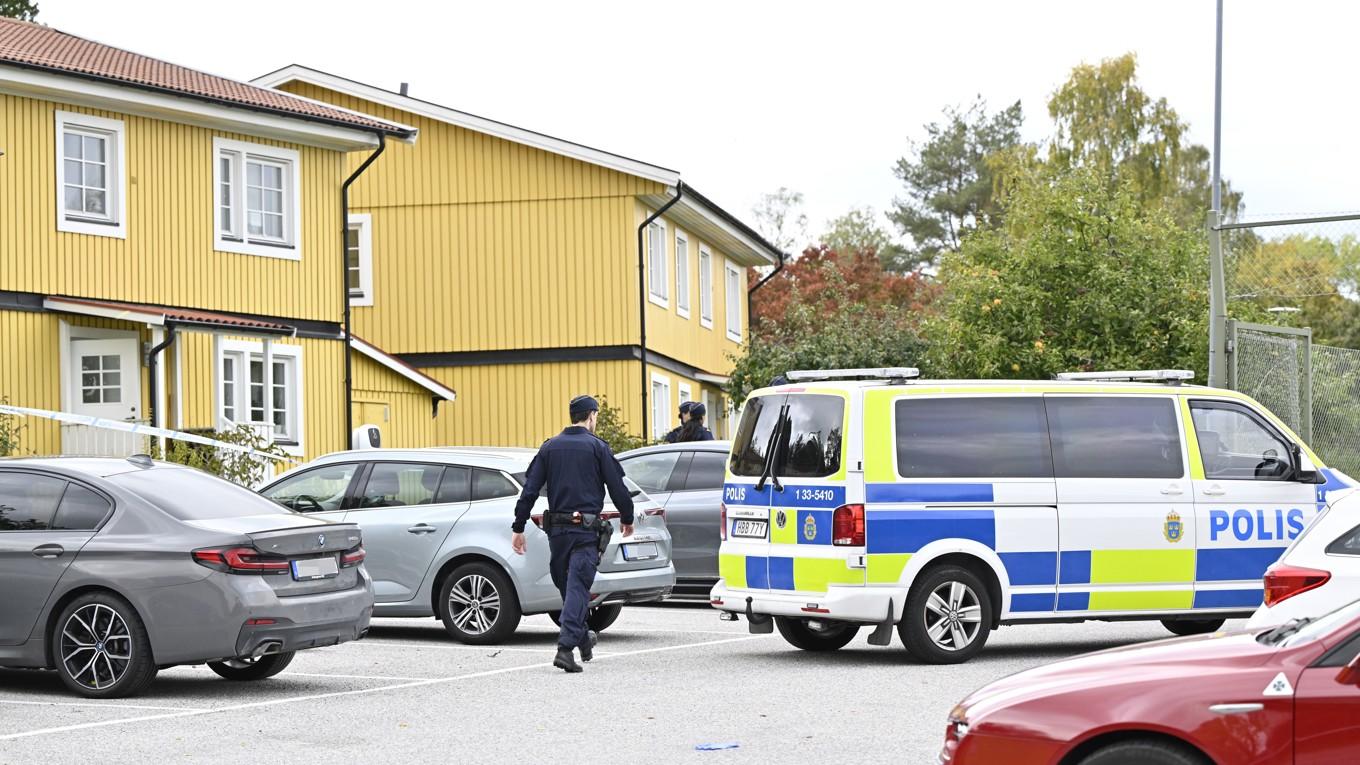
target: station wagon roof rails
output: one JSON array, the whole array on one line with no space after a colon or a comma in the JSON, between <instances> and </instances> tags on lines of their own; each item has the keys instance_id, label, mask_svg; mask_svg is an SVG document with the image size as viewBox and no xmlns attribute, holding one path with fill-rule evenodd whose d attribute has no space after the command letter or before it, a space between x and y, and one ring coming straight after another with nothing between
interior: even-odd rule
<instances>
[{"instance_id":1,"label":"station wagon roof rails","mask_svg":"<svg viewBox=\"0 0 1360 765\"><path fill-rule=\"evenodd\" d=\"M1170 385L1179 385L1194 378L1194 372L1190 370L1167 370L1098 371L1094 372L1077 372L1059 373L1054 378L1061 381L1084 381L1159 382Z\"/></svg>"},{"instance_id":2,"label":"station wagon roof rails","mask_svg":"<svg viewBox=\"0 0 1360 765\"><path fill-rule=\"evenodd\" d=\"M918 368L902 367L883 368L840 369L824 370L799 370L786 372L785 378L791 382L803 382L833 380L886 380L893 384L902 384L911 379L919 378L920 374Z\"/></svg>"}]
</instances>

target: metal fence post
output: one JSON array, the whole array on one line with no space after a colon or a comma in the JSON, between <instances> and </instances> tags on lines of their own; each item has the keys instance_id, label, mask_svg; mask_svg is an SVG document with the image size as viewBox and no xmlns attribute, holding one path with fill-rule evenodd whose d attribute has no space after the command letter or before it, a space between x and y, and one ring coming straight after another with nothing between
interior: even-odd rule
<instances>
[{"instance_id":1,"label":"metal fence post","mask_svg":"<svg viewBox=\"0 0 1360 765\"><path fill-rule=\"evenodd\" d=\"M1223 387L1227 381L1226 293L1219 211L1210 209L1207 217L1210 268L1209 279L1209 334L1208 385L1212 387Z\"/></svg>"},{"instance_id":2,"label":"metal fence post","mask_svg":"<svg viewBox=\"0 0 1360 765\"><path fill-rule=\"evenodd\" d=\"M1302 378L1300 388L1300 405L1301 411L1300 422L1301 430L1300 434L1306 443L1311 444L1313 427L1312 382L1312 350L1311 327L1309 333L1303 337L1303 349Z\"/></svg>"}]
</instances>

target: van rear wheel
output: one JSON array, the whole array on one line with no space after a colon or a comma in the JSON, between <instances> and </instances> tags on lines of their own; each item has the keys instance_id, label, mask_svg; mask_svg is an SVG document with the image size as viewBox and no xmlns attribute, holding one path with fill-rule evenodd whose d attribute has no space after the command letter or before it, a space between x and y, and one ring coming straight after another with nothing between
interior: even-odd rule
<instances>
[{"instance_id":1,"label":"van rear wheel","mask_svg":"<svg viewBox=\"0 0 1360 765\"><path fill-rule=\"evenodd\" d=\"M776 616L775 623L778 630L788 643L802 650L815 651L832 651L840 649L852 641L859 631L860 625L851 623L826 620L815 620Z\"/></svg>"},{"instance_id":2,"label":"van rear wheel","mask_svg":"<svg viewBox=\"0 0 1360 765\"><path fill-rule=\"evenodd\" d=\"M990 633L993 620L993 606L983 581L968 569L952 565L944 565L926 571L918 577L907 599L903 617L898 627L900 637L908 652L919 661L932 664L950 664L966 662L982 650Z\"/></svg>"},{"instance_id":3,"label":"van rear wheel","mask_svg":"<svg viewBox=\"0 0 1360 765\"><path fill-rule=\"evenodd\" d=\"M1162 625L1170 632L1179 636L1188 636L1212 633L1220 628L1225 623L1224 619L1168 620L1161 620Z\"/></svg>"}]
</instances>

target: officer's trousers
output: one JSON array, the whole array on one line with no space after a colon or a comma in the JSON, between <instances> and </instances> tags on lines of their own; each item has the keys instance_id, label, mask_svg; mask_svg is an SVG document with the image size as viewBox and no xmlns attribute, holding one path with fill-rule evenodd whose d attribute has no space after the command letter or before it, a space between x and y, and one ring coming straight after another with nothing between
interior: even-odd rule
<instances>
[{"instance_id":1,"label":"officer's trousers","mask_svg":"<svg viewBox=\"0 0 1360 765\"><path fill-rule=\"evenodd\" d=\"M585 642L591 589L599 563L598 538L596 533L576 527L552 528L549 534L551 578L562 596L563 604L560 620L559 648L568 649L576 648Z\"/></svg>"}]
</instances>

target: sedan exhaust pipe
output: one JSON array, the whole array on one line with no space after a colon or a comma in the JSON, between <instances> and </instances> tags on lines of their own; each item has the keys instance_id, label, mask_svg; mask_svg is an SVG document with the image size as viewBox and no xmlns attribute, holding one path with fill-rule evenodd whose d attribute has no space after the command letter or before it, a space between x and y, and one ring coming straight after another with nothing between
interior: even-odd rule
<instances>
[{"instance_id":1,"label":"sedan exhaust pipe","mask_svg":"<svg viewBox=\"0 0 1360 765\"><path fill-rule=\"evenodd\" d=\"M255 648L249 656L250 660L254 661L259 659L266 655L271 654L280 653L282 646L282 641L271 640L263 642Z\"/></svg>"}]
</instances>

